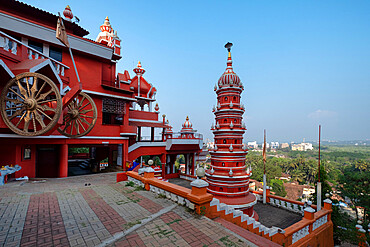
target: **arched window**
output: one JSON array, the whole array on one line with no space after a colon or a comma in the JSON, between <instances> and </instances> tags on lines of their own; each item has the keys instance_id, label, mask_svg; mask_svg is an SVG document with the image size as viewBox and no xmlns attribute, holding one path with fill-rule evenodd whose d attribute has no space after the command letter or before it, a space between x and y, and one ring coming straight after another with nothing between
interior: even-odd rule
<instances>
[{"instance_id":1,"label":"arched window","mask_svg":"<svg viewBox=\"0 0 370 247\"><path fill-rule=\"evenodd\" d=\"M226 144L226 139L223 139L223 144Z\"/></svg>"},{"instance_id":2,"label":"arched window","mask_svg":"<svg viewBox=\"0 0 370 247\"><path fill-rule=\"evenodd\" d=\"M236 102L236 96L234 96L233 99L234 102Z\"/></svg>"},{"instance_id":3,"label":"arched window","mask_svg":"<svg viewBox=\"0 0 370 247\"><path fill-rule=\"evenodd\" d=\"M222 164L223 168L225 165L224 161Z\"/></svg>"},{"instance_id":4,"label":"arched window","mask_svg":"<svg viewBox=\"0 0 370 247\"><path fill-rule=\"evenodd\" d=\"M224 119L224 123L227 123L227 119Z\"/></svg>"},{"instance_id":5,"label":"arched window","mask_svg":"<svg viewBox=\"0 0 370 247\"><path fill-rule=\"evenodd\" d=\"M227 97L224 98L225 102L229 99Z\"/></svg>"},{"instance_id":6,"label":"arched window","mask_svg":"<svg viewBox=\"0 0 370 247\"><path fill-rule=\"evenodd\" d=\"M223 190L223 188L221 186L220 189L221 193Z\"/></svg>"},{"instance_id":7,"label":"arched window","mask_svg":"<svg viewBox=\"0 0 370 247\"><path fill-rule=\"evenodd\" d=\"M237 162L236 164L237 168L239 166L239 162Z\"/></svg>"},{"instance_id":8,"label":"arched window","mask_svg":"<svg viewBox=\"0 0 370 247\"><path fill-rule=\"evenodd\" d=\"M237 144L237 140L235 140L234 143Z\"/></svg>"}]
</instances>

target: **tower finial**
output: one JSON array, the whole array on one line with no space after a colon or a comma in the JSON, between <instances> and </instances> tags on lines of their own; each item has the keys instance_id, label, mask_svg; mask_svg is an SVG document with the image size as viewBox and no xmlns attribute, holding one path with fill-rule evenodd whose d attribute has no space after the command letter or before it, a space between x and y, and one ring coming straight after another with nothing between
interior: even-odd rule
<instances>
[{"instance_id":1,"label":"tower finial","mask_svg":"<svg viewBox=\"0 0 370 247\"><path fill-rule=\"evenodd\" d=\"M229 43L225 44L225 47L228 51L230 55L231 47L234 45L232 43L228 42Z\"/></svg>"}]
</instances>

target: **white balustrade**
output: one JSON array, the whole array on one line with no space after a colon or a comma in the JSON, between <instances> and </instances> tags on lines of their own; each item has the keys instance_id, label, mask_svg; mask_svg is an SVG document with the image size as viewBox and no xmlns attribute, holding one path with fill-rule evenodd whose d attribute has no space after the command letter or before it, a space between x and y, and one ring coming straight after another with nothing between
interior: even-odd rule
<instances>
[{"instance_id":1,"label":"white balustrade","mask_svg":"<svg viewBox=\"0 0 370 247\"><path fill-rule=\"evenodd\" d=\"M327 215L324 216L318 219L313 223L313 228L312 226L313 231L315 230L324 224L327 223Z\"/></svg>"},{"instance_id":2,"label":"white balustrade","mask_svg":"<svg viewBox=\"0 0 370 247\"><path fill-rule=\"evenodd\" d=\"M23 46L27 47L27 55L28 59L50 59L51 61L54 65L58 75L64 76L65 74L65 69L69 69L69 67L58 61L50 57L46 56L41 52L40 52L33 48L27 45L7 34L1 31L0 32L0 49L4 49L6 51L10 52L15 55L18 55L18 46Z\"/></svg>"},{"instance_id":3,"label":"white balustrade","mask_svg":"<svg viewBox=\"0 0 370 247\"><path fill-rule=\"evenodd\" d=\"M294 233L293 232L292 241L293 244L299 240L303 238L309 234L309 225L307 225L307 226Z\"/></svg>"}]
</instances>

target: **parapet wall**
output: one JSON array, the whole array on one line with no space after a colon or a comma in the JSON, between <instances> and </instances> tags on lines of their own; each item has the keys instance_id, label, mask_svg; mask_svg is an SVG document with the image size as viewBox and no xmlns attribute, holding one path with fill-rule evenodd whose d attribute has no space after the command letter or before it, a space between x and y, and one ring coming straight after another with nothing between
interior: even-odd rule
<instances>
[{"instance_id":1,"label":"parapet wall","mask_svg":"<svg viewBox=\"0 0 370 247\"><path fill-rule=\"evenodd\" d=\"M231 206L221 203L206 191L207 187L196 185L201 183L192 183L192 190L180 186L159 180L154 177L154 170L149 167L142 177L135 172L127 172L128 180L153 192L163 196L179 204L187 207L199 214L211 218L219 217L235 224L253 233L284 246L334 246L333 235L333 224L331 220L331 201L328 199L324 201L324 207L319 212L315 212L314 207L310 207L303 208L303 203L271 195L267 195L268 201L271 205L281 207L299 213L304 214L302 220L284 229L276 227L266 227L259 222L245 214L240 210L236 210ZM260 192L254 192L257 197L261 196Z\"/></svg>"}]
</instances>

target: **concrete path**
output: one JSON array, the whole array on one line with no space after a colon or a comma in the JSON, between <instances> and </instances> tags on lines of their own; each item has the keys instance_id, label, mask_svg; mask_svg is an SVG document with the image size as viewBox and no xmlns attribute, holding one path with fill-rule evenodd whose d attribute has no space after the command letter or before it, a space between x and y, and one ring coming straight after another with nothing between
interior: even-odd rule
<instances>
[{"instance_id":1,"label":"concrete path","mask_svg":"<svg viewBox=\"0 0 370 247\"><path fill-rule=\"evenodd\" d=\"M45 181L27 182L13 182L0 187L0 246L125 246L248 246L256 246L236 234L230 234L229 230L217 222L196 215L171 201L157 196L153 193L136 187L126 186L126 182L115 183L116 173L72 177L63 179L45 179Z\"/></svg>"}]
</instances>

